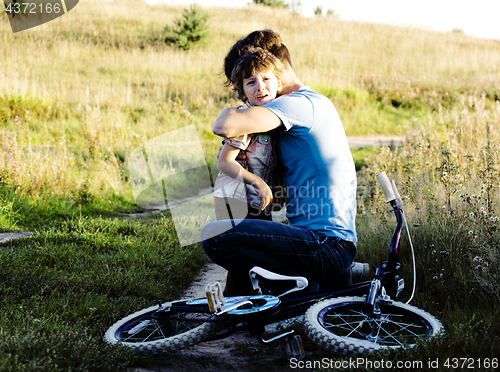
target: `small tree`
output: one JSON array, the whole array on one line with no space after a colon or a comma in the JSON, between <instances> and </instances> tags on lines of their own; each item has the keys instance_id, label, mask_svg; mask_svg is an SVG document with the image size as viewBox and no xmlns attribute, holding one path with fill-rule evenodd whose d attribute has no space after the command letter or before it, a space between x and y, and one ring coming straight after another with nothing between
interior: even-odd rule
<instances>
[{"instance_id":1,"label":"small tree","mask_svg":"<svg viewBox=\"0 0 500 372\"><path fill-rule=\"evenodd\" d=\"M256 4L260 4L266 6L283 8L288 9L289 7L289 5L280 0L253 0L253 3Z\"/></svg>"},{"instance_id":2,"label":"small tree","mask_svg":"<svg viewBox=\"0 0 500 372\"><path fill-rule=\"evenodd\" d=\"M322 8L321 6L317 6L315 10L314 9L314 14L318 16L321 16L322 14Z\"/></svg>"},{"instance_id":3,"label":"small tree","mask_svg":"<svg viewBox=\"0 0 500 372\"><path fill-rule=\"evenodd\" d=\"M184 8L183 14L183 18L177 18L175 21L175 26L173 27L166 26L163 33L163 39L166 43L174 45L185 50L189 49L196 43L202 40L208 36L208 23L209 15L202 13L196 5L191 5L189 10Z\"/></svg>"}]
</instances>

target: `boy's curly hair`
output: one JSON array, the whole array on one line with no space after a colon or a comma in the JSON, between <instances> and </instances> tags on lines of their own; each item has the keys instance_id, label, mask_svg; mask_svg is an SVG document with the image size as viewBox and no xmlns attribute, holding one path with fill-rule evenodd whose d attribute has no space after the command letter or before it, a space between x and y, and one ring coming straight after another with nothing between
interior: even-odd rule
<instances>
[{"instance_id":1,"label":"boy's curly hair","mask_svg":"<svg viewBox=\"0 0 500 372\"><path fill-rule=\"evenodd\" d=\"M251 33L245 37L238 40L231 48L224 60L224 72L226 76L226 86L231 86L233 83L231 76L237 60L246 53L247 48L260 48L270 53L280 60L285 67L285 68L292 67L290 54L287 47L282 42L280 35L276 32L272 30L259 30Z\"/></svg>"},{"instance_id":2,"label":"boy's curly hair","mask_svg":"<svg viewBox=\"0 0 500 372\"><path fill-rule=\"evenodd\" d=\"M231 74L231 80L233 89L237 94L238 98L244 102L248 101L243 89L243 79L247 79L257 71L264 72L270 71L277 77L278 82L282 83L281 75L284 70L284 65L279 59L272 54L260 48L246 47L242 49L242 55L235 63L235 65Z\"/></svg>"}]
</instances>

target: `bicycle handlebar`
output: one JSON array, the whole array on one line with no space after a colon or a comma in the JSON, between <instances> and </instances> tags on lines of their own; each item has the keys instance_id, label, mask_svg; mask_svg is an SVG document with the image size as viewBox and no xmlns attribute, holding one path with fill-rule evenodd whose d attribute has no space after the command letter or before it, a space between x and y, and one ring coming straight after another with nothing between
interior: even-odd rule
<instances>
[{"instance_id":1,"label":"bicycle handlebar","mask_svg":"<svg viewBox=\"0 0 500 372\"><path fill-rule=\"evenodd\" d=\"M392 185L384 171L380 173L376 175L376 176L386 197L387 198L386 203L388 203L396 199L396 198Z\"/></svg>"}]
</instances>

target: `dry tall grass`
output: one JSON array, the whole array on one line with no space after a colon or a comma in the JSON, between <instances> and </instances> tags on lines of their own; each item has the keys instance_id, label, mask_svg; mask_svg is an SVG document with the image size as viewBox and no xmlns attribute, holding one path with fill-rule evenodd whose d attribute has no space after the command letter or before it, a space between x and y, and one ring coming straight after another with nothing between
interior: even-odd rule
<instances>
[{"instance_id":1,"label":"dry tall grass","mask_svg":"<svg viewBox=\"0 0 500 372\"><path fill-rule=\"evenodd\" d=\"M309 85L323 84L328 86L349 85L364 87L368 84L426 86L452 91L468 89L477 92L499 89L500 73L500 42L481 40L459 33L441 33L409 28L341 21L334 17L322 17L308 18L289 14L283 10L250 5L242 10L218 8L204 8L210 15L210 42L207 47L185 53L172 48L149 48L145 39L150 36L159 36L164 26L171 23L181 12L182 8L163 5L150 6L138 0L126 0L111 2L88 0L60 19L27 31L12 35L5 15L1 26L4 62L10 69L3 72L0 88L18 92L45 95L75 102L85 102L87 85L91 88L92 97L98 96L102 104L125 105L138 98L150 102L164 101L166 93L187 93L191 95L226 95L219 77L222 59L229 48L236 39L256 29L272 28L279 32L290 49L298 76Z\"/></svg>"},{"instance_id":2,"label":"dry tall grass","mask_svg":"<svg viewBox=\"0 0 500 372\"><path fill-rule=\"evenodd\" d=\"M500 42L472 38L458 33L446 34L415 29L340 21L335 16L308 18L290 14L283 10L251 5L243 9L203 8L210 16L210 36L207 45L186 52L165 46L157 40L163 29L182 13L182 7L162 5L150 6L138 0L121 0L110 2L87 0L62 17L36 28L12 34L5 14L0 21L0 100L3 104L1 130L5 148L17 148L19 165L4 161L2 170L26 190L43 188L38 181L16 171L24 160L25 167L39 169L46 189L62 193L89 183L97 194L102 188L119 192L126 187L126 168L123 163L130 151L147 140L178 127L196 123L210 157L219 141L210 133L211 123L222 107L236 103L234 96L224 87L221 75L223 57L235 40L256 29L272 28L279 32L291 51L295 70L303 82L321 90L340 89L342 97L331 97L341 110L346 110L345 124L348 134L356 134L361 120L359 112L369 104L364 93L369 92L372 98L385 105L398 105L416 101L432 110L440 103L453 105L460 96L485 94L489 97L500 95ZM68 183L61 182L59 176L49 176L48 166L37 166L45 161L67 173ZM57 156L50 158L43 154L46 148L57 149ZM406 130L398 121L390 131L401 133ZM374 115L378 109L372 104Z\"/></svg>"},{"instance_id":3,"label":"dry tall grass","mask_svg":"<svg viewBox=\"0 0 500 372\"><path fill-rule=\"evenodd\" d=\"M437 283L447 285L457 282L456 287L470 282L464 277L472 274L483 292L497 297L500 292L500 238L498 233L500 220L500 101L490 110L485 110L485 99L471 100L452 110L443 110L419 130L408 136L402 148L394 151L384 147L375 157L368 160L360 175L359 201L361 214L367 214L381 207L380 203L373 204L373 195L381 194L375 191L377 187L373 181L377 173L384 171L396 180L404 199L409 220L420 225L414 232L420 252L427 246L434 256L420 261L422 272L429 276L422 282L430 282L430 278ZM444 135L437 135L434 120L441 120L449 126Z\"/></svg>"}]
</instances>

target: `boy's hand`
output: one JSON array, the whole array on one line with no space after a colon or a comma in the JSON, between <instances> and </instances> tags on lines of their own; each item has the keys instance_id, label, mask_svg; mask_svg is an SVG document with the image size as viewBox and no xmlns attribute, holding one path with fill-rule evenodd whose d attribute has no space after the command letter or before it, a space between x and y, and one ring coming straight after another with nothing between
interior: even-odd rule
<instances>
[{"instance_id":1,"label":"boy's hand","mask_svg":"<svg viewBox=\"0 0 500 372\"><path fill-rule=\"evenodd\" d=\"M252 184L252 185L255 189L261 201L261 210L263 210L272 202L273 198L272 192L268 185L261 179L258 180L260 181L253 183Z\"/></svg>"}]
</instances>

